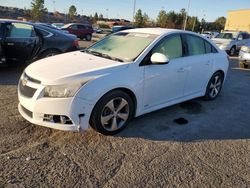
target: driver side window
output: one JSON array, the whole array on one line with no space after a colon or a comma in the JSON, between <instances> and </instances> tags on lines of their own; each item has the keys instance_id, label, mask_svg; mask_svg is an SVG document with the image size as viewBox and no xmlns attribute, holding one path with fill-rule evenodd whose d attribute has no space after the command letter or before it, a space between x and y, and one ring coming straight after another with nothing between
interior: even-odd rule
<instances>
[{"instance_id":1,"label":"driver side window","mask_svg":"<svg viewBox=\"0 0 250 188\"><path fill-rule=\"evenodd\" d=\"M178 58L183 56L182 40L181 39L180 35L173 35L175 36L167 37L167 38L162 40L152 51L152 55L154 53L161 53L165 55L170 59Z\"/></svg>"}]
</instances>

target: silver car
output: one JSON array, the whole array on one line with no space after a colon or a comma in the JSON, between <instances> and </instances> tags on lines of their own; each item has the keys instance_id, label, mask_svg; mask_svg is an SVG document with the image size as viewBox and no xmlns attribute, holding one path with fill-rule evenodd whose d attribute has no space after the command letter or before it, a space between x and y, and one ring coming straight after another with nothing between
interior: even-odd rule
<instances>
[{"instance_id":1,"label":"silver car","mask_svg":"<svg viewBox=\"0 0 250 188\"><path fill-rule=\"evenodd\" d=\"M242 68L248 68L250 65L250 45L246 46L242 46L239 53L239 66Z\"/></svg>"}]
</instances>

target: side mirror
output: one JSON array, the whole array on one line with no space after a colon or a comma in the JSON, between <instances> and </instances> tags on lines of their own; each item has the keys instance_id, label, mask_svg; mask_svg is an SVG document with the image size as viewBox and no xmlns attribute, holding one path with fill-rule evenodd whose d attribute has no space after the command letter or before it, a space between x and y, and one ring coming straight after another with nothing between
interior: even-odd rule
<instances>
[{"instance_id":1,"label":"side mirror","mask_svg":"<svg viewBox=\"0 0 250 188\"><path fill-rule=\"evenodd\" d=\"M150 59L153 65L154 64L167 64L169 62L169 58L163 54L161 53L154 53L151 57Z\"/></svg>"},{"instance_id":2,"label":"side mirror","mask_svg":"<svg viewBox=\"0 0 250 188\"><path fill-rule=\"evenodd\" d=\"M239 37L238 40L239 41L243 40L243 38L241 37Z\"/></svg>"}]
</instances>

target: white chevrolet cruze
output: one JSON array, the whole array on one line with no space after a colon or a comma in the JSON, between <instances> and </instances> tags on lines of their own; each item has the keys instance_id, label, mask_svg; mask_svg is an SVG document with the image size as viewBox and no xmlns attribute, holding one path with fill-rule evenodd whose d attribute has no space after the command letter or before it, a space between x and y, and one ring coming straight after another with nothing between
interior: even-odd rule
<instances>
[{"instance_id":1,"label":"white chevrolet cruze","mask_svg":"<svg viewBox=\"0 0 250 188\"><path fill-rule=\"evenodd\" d=\"M228 63L227 54L206 39L195 33L176 30L153 28L127 30L110 35L83 51L78 51L55 56L40 60L28 66L20 78L18 90L19 104L19 111L24 118L32 123L39 125L57 129L74 131L85 130L90 126L100 133L108 135L116 134L124 128L132 118L178 103L198 97L204 96L208 101L216 98L220 92L228 70Z\"/></svg>"}]
</instances>

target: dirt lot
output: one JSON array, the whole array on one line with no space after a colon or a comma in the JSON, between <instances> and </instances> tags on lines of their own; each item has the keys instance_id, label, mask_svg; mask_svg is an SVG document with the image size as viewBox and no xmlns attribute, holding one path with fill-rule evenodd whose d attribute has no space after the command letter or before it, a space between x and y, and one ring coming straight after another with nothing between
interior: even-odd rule
<instances>
[{"instance_id":1,"label":"dirt lot","mask_svg":"<svg viewBox=\"0 0 250 188\"><path fill-rule=\"evenodd\" d=\"M250 187L250 117L249 113L250 107L250 70L241 70L237 68L237 60L231 60L227 81L221 94L216 101L208 102L198 99L177 105L134 119L124 131L116 136L103 136L91 130L81 133L64 132L33 125L24 120L17 111L17 82L22 70L14 68L0 68L0 187L107 187L242 187ZM184 125L175 124L173 120L182 116L188 120L188 124Z\"/></svg>"}]
</instances>

